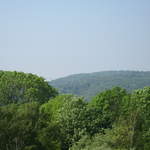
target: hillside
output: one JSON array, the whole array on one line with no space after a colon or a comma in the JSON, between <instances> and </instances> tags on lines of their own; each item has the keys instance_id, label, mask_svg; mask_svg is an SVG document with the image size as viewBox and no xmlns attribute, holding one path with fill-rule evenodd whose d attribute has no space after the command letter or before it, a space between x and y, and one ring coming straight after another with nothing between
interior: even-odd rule
<instances>
[{"instance_id":1,"label":"hillside","mask_svg":"<svg viewBox=\"0 0 150 150\"><path fill-rule=\"evenodd\" d=\"M91 73L82 74L78 74L72 75L62 78L54 80L50 82L49 83L53 86L58 89L60 93L64 93L75 94L80 96L84 96L87 99L89 99L95 95L99 92L104 90L109 89L115 86L123 87L129 91L136 89L142 88L146 86L150 86L150 71L146 72L132 71L105 71L101 72Z\"/></svg>"}]
</instances>

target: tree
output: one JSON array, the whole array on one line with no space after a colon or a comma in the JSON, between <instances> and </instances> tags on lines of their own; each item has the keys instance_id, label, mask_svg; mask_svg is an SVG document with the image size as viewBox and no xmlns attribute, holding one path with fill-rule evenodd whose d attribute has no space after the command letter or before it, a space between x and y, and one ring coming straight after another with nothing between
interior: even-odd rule
<instances>
[{"instance_id":1,"label":"tree","mask_svg":"<svg viewBox=\"0 0 150 150\"><path fill-rule=\"evenodd\" d=\"M88 111L87 116L92 123L87 127L91 135L92 135L99 132L103 132L103 129L106 128L111 128L112 125L119 117L121 110L120 111L121 107L122 101L125 96L127 96L127 94L126 90L123 89L118 87L116 87L110 90L107 90L96 95L89 103L88 107Z\"/></svg>"},{"instance_id":2,"label":"tree","mask_svg":"<svg viewBox=\"0 0 150 150\"><path fill-rule=\"evenodd\" d=\"M50 150L48 149L55 150L60 150L61 148L61 136L60 127L58 123L57 124L56 119L55 117L57 116L56 113L58 107L56 102L56 106L52 103L56 101L53 100L57 99L57 97L53 99L42 105L41 104L40 111L40 115L38 123L38 129L39 127L38 134L38 139L42 145L45 149L46 150Z\"/></svg>"},{"instance_id":3,"label":"tree","mask_svg":"<svg viewBox=\"0 0 150 150\"><path fill-rule=\"evenodd\" d=\"M38 146L40 149L40 144L36 139L36 134L38 118L38 114L39 104L34 102L35 103L28 103L20 105L16 104L12 104L5 106L1 106L0 109L0 149L7 150L11 149L12 150L17 150L24 149L28 147L36 148L36 150L38 150Z\"/></svg>"},{"instance_id":4,"label":"tree","mask_svg":"<svg viewBox=\"0 0 150 150\"><path fill-rule=\"evenodd\" d=\"M49 116L52 115L51 118L53 118L52 121L55 125L56 126L58 126L60 130L59 133L58 137L60 137L61 141L61 149L64 150L68 150L70 146L81 138L81 134L84 132L85 126L85 122L86 118L83 117L85 117L86 103L82 98L71 95L60 95L55 98L49 101L49 102L42 105L41 109L43 113L44 114ZM55 131L57 132L56 129Z\"/></svg>"},{"instance_id":5,"label":"tree","mask_svg":"<svg viewBox=\"0 0 150 150\"><path fill-rule=\"evenodd\" d=\"M46 116L40 109L39 110L40 106L37 102L30 102L32 103L18 104L12 104L0 107L0 149L5 150L50 150L48 149L55 150L60 150L59 130L58 126L51 121L51 114L50 116Z\"/></svg>"},{"instance_id":6,"label":"tree","mask_svg":"<svg viewBox=\"0 0 150 150\"><path fill-rule=\"evenodd\" d=\"M149 145L150 135L150 87L146 87L144 88L139 90L135 90L132 95L131 97L131 101L130 101L128 109L128 113L131 119L132 124L132 128L131 128L133 132L132 136L130 138L130 143L133 148L134 146L136 150L142 150L140 149L146 150L150 149L150 143Z\"/></svg>"},{"instance_id":7,"label":"tree","mask_svg":"<svg viewBox=\"0 0 150 150\"><path fill-rule=\"evenodd\" d=\"M52 87L41 77L35 76L37 75L23 73L21 72L20 72L0 71L0 106L12 103L21 103L34 101L38 101L39 103L43 103L47 101L51 98L56 96L58 94L56 90Z\"/></svg>"}]
</instances>

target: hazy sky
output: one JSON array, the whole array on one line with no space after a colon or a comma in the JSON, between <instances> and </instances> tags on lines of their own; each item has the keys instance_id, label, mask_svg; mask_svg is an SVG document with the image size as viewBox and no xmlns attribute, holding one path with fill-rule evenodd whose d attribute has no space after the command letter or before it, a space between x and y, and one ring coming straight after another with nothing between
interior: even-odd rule
<instances>
[{"instance_id":1,"label":"hazy sky","mask_svg":"<svg viewBox=\"0 0 150 150\"><path fill-rule=\"evenodd\" d=\"M53 79L71 74L90 72L95 72L105 70L150 70L150 0L0 0L0 70L14 70L35 73L48 79Z\"/></svg>"}]
</instances>

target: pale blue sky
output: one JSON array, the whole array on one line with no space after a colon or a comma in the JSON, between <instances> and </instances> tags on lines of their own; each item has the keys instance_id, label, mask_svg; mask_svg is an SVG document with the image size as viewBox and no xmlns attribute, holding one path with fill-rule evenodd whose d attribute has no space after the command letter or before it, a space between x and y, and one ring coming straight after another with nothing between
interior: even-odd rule
<instances>
[{"instance_id":1,"label":"pale blue sky","mask_svg":"<svg viewBox=\"0 0 150 150\"><path fill-rule=\"evenodd\" d=\"M14 70L34 73L49 79L53 79L71 74L90 72L95 72L105 70L150 70L150 0L0 0L0 70Z\"/></svg>"}]
</instances>

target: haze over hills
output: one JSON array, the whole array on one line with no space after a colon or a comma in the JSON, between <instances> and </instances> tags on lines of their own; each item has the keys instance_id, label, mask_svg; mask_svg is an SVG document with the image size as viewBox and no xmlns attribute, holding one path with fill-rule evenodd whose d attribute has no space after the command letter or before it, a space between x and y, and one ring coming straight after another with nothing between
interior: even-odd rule
<instances>
[{"instance_id":1,"label":"haze over hills","mask_svg":"<svg viewBox=\"0 0 150 150\"><path fill-rule=\"evenodd\" d=\"M73 94L81 96L83 96L87 99L89 100L90 98L94 96L98 93L104 90L109 89L113 87L118 86L126 89L129 91L131 91L135 89L138 89L142 88L146 86L150 86L150 71L104 71L102 72L88 73L78 74L72 75L54 80L49 82L51 85L58 89L60 93L64 93Z\"/></svg>"}]
</instances>

